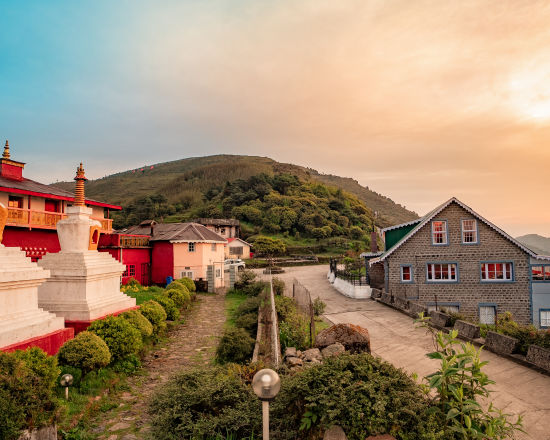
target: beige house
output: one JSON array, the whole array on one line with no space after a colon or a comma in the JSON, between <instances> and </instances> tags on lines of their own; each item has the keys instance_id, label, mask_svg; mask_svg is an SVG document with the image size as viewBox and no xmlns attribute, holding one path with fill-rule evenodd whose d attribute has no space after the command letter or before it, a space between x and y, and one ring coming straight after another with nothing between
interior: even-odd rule
<instances>
[{"instance_id":1,"label":"beige house","mask_svg":"<svg viewBox=\"0 0 550 440\"><path fill-rule=\"evenodd\" d=\"M240 236L240 224L239 220L233 219L226 219L204 218L199 218L192 221L192 222L200 224L219 235L226 239L232 238L236 238Z\"/></svg>"},{"instance_id":2,"label":"beige house","mask_svg":"<svg viewBox=\"0 0 550 440\"><path fill-rule=\"evenodd\" d=\"M228 238L224 250L225 254L225 258L249 258L251 250L251 245L245 241L239 238Z\"/></svg>"}]
</instances>

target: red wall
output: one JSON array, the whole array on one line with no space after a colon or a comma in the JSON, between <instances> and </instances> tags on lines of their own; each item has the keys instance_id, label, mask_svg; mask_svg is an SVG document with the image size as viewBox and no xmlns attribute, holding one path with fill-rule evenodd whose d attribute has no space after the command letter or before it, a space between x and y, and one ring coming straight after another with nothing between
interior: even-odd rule
<instances>
[{"instance_id":1,"label":"red wall","mask_svg":"<svg viewBox=\"0 0 550 440\"><path fill-rule=\"evenodd\" d=\"M3 244L8 247L17 247L21 248L27 252L27 256L33 258L40 258L47 252L53 252L55 253L60 251L60 246L56 230L34 229L30 230L26 228L12 227L7 226L4 231Z\"/></svg>"},{"instance_id":2,"label":"red wall","mask_svg":"<svg viewBox=\"0 0 550 440\"><path fill-rule=\"evenodd\" d=\"M152 252L152 282L158 284L165 284L167 276L173 276L174 265L173 246L170 242L152 242L153 249Z\"/></svg>"},{"instance_id":3,"label":"red wall","mask_svg":"<svg viewBox=\"0 0 550 440\"><path fill-rule=\"evenodd\" d=\"M125 265L129 265L133 264L135 267L135 274L133 277L127 276L122 276L122 284L127 284L130 279L134 278L143 285L149 285L150 283L149 277L150 255L149 249L145 248L105 248L103 249L97 249L101 252L107 252L118 261L120 261ZM121 259L120 254L122 254L122 262Z\"/></svg>"}]
</instances>

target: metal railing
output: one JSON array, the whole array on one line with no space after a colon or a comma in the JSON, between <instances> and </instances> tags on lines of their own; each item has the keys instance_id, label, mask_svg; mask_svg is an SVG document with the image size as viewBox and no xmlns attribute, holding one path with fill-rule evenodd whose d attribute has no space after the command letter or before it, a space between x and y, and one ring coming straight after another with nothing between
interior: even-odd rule
<instances>
[{"instance_id":1,"label":"metal railing","mask_svg":"<svg viewBox=\"0 0 550 440\"><path fill-rule=\"evenodd\" d=\"M14 226L45 229L55 229L58 222L66 217L66 214L57 212L43 211L30 209L9 207L8 210L7 226ZM102 226L102 232L112 232L112 219L108 219L95 217L91 217L92 219L100 222Z\"/></svg>"}]
</instances>

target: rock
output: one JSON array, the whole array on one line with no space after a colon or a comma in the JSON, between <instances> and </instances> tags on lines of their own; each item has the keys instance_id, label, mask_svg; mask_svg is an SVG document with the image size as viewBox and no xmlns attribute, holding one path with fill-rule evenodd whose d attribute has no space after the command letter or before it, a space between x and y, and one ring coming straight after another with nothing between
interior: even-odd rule
<instances>
[{"instance_id":1,"label":"rock","mask_svg":"<svg viewBox=\"0 0 550 440\"><path fill-rule=\"evenodd\" d=\"M340 426L335 425L330 428L324 433L323 440L347 440L347 438L343 430Z\"/></svg>"},{"instance_id":2,"label":"rock","mask_svg":"<svg viewBox=\"0 0 550 440\"><path fill-rule=\"evenodd\" d=\"M368 330L353 324L336 324L322 331L317 335L315 345L317 348L322 349L338 342L344 346L346 350L353 353L366 352L370 353L370 339Z\"/></svg>"},{"instance_id":3,"label":"rock","mask_svg":"<svg viewBox=\"0 0 550 440\"><path fill-rule=\"evenodd\" d=\"M321 361L322 360L322 356L320 350L317 348L313 348L311 349L305 350L303 353L303 357L306 362L311 362L315 360L317 361Z\"/></svg>"},{"instance_id":4,"label":"rock","mask_svg":"<svg viewBox=\"0 0 550 440\"><path fill-rule=\"evenodd\" d=\"M298 357L302 357L302 351L298 350L297 349L296 356Z\"/></svg>"},{"instance_id":5,"label":"rock","mask_svg":"<svg viewBox=\"0 0 550 440\"><path fill-rule=\"evenodd\" d=\"M297 357L297 351L295 347L287 347L284 354L285 358L290 357Z\"/></svg>"},{"instance_id":6,"label":"rock","mask_svg":"<svg viewBox=\"0 0 550 440\"><path fill-rule=\"evenodd\" d=\"M129 428L131 426L129 423L119 422L109 428L109 432L110 430L111 432L125 429Z\"/></svg>"},{"instance_id":7,"label":"rock","mask_svg":"<svg viewBox=\"0 0 550 440\"><path fill-rule=\"evenodd\" d=\"M392 436L388 434L384 434L382 435L370 436L365 440L396 440L395 437Z\"/></svg>"},{"instance_id":8,"label":"rock","mask_svg":"<svg viewBox=\"0 0 550 440\"><path fill-rule=\"evenodd\" d=\"M117 440L118 438L119 437L115 434L111 435L110 435L107 440Z\"/></svg>"},{"instance_id":9,"label":"rock","mask_svg":"<svg viewBox=\"0 0 550 440\"><path fill-rule=\"evenodd\" d=\"M297 357L288 357L286 360L286 362L290 367L301 366L303 365L303 360Z\"/></svg>"},{"instance_id":10,"label":"rock","mask_svg":"<svg viewBox=\"0 0 550 440\"><path fill-rule=\"evenodd\" d=\"M326 347L321 350L323 358L339 355L345 352L345 348L341 343L337 342Z\"/></svg>"}]
</instances>

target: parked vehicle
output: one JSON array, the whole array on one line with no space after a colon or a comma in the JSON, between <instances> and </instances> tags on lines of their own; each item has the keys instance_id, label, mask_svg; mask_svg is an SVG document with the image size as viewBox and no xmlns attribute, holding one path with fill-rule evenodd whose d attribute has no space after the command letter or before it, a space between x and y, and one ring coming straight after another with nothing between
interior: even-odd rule
<instances>
[{"instance_id":1,"label":"parked vehicle","mask_svg":"<svg viewBox=\"0 0 550 440\"><path fill-rule=\"evenodd\" d=\"M232 266L237 268L238 272L244 270L246 265L244 261L240 259L226 259L224 263L224 268L225 270L229 270Z\"/></svg>"}]
</instances>

